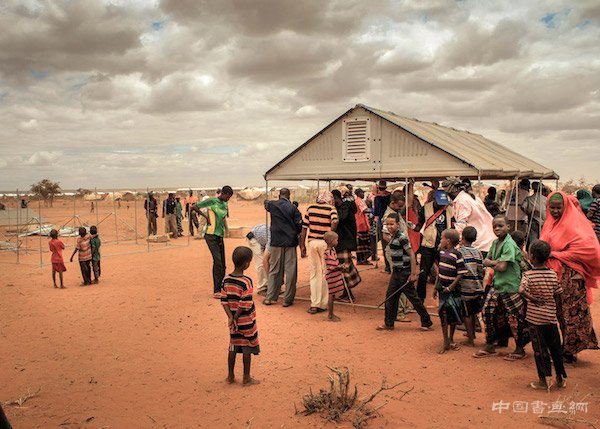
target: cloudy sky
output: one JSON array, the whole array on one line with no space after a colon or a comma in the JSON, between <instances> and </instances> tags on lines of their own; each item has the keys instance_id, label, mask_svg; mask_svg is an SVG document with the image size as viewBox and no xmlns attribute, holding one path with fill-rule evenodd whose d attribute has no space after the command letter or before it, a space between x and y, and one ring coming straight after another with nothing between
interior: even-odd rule
<instances>
[{"instance_id":1,"label":"cloudy sky","mask_svg":"<svg viewBox=\"0 0 600 429\"><path fill-rule=\"evenodd\" d=\"M547 1L343 0L149 0L127 1L59 0L53 1L1 0L0 9L0 189L26 188L44 176L61 182L62 188L245 185L261 184L264 171L344 111L358 103L475 132L506 145L559 172L564 177L599 179L600 99L600 1Z\"/></svg>"}]
</instances>

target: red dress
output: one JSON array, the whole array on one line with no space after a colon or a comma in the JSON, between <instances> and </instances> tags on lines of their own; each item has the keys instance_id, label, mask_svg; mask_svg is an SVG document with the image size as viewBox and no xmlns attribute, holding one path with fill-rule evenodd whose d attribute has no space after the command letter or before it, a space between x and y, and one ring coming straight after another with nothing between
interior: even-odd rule
<instances>
[{"instance_id":1,"label":"red dress","mask_svg":"<svg viewBox=\"0 0 600 429\"><path fill-rule=\"evenodd\" d=\"M328 286L329 295L333 295L344 290L344 284L343 273L341 267L339 266L339 262L335 248L325 250L326 274L326 279Z\"/></svg>"},{"instance_id":2,"label":"red dress","mask_svg":"<svg viewBox=\"0 0 600 429\"><path fill-rule=\"evenodd\" d=\"M51 260L53 271L60 272L65 272L66 270L62 254L62 250L66 248L64 244L60 239L51 239L49 243L49 248L52 253Z\"/></svg>"}]
</instances>

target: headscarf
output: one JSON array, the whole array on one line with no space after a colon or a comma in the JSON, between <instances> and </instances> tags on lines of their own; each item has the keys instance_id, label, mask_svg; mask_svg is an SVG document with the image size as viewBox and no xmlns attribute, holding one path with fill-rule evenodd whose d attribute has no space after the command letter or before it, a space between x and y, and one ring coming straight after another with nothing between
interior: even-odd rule
<instances>
[{"instance_id":1,"label":"headscarf","mask_svg":"<svg viewBox=\"0 0 600 429\"><path fill-rule=\"evenodd\" d=\"M458 191L465 190L466 184L456 177L451 177L444 181L443 181L441 185L444 190L449 194L453 193L454 191Z\"/></svg>"},{"instance_id":2,"label":"headscarf","mask_svg":"<svg viewBox=\"0 0 600 429\"><path fill-rule=\"evenodd\" d=\"M563 263L584 277L586 283L588 303L592 303L592 295L591 288L596 288L598 279L600 279L600 245L591 223L579 208L577 199L562 192L554 192L548 197L546 221L543 226L540 238L551 245L551 257L548 262L548 266L554 270L560 279L562 275ZM549 208L550 201L560 200L561 197L564 203L564 209L561 218L557 220L552 217Z\"/></svg>"},{"instance_id":3,"label":"headscarf","mask_svg":"<svg viewBox=\"0 0 600 429\"><path fill-rule=\"evenodd\" d=\"M331 192L327 190L323 190L319 195L317 198L317 203L324 204L333 205L334 201L333 196Z\"/></svg>"},{"instance_id":4,"label":"headscarf","mask_svg":"<svg viewBox=\"0 0 600 429\"><path fill-rule=\"evenodd\" d=\"M590 207L593 202L593 197L591 193L586 189L581 189L577 191L577 198L584 213L587 213Z\"/></svg>"}]
</instances>

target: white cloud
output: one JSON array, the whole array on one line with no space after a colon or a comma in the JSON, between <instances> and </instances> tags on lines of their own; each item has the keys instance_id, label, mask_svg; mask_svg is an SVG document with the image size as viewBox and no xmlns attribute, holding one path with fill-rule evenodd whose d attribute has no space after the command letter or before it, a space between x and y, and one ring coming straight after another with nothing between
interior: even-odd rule
<instances>
[{"instance_id":1,"label":"white cloud","mask_svg":"<svg viewBox=\"0 0 600 429\"><path fill-rule=\"evenodd\" d=\"M55 165L61 156L60 152L41 151L34 153L27 159L23 162L24 165L29 166L35 166L39 167Z\"/></svg>"},{"instance_id":2,"label":"white cloud","mask_svg":"<svg viewBox=\"0 0 600 429\"><path fill-rule=\"evenodd\" d=\"M257 0L252 2L192 0L73 2L65 0L43 2L4 0L0 21L0 157L6 187L21 187L40 179L39 169L59 164L62 168L51 170L63 187L144 186L235 183L256 185L269 167L354 104L363 103L405 115L482 133L557 170L563 176L597 175L597 162L581 153L596 147L600 130L600 9L597 1L501 2L426 0L416 2L341 0ZM85 167L91 157L100 168L91 171Z\"/></svg>"}]
</instances>

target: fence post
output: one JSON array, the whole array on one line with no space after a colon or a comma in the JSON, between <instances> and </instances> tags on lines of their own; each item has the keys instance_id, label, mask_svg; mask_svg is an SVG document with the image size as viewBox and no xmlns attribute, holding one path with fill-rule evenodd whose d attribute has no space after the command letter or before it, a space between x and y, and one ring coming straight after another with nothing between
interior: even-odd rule
<instances>
[{"instance_id":1,"label":"fence post","mask_svg":"<svg viewBox=\"0 0 600 429\"><path fill-rule=\"evenodd\" d=\"M134 190L134 219L135 239L135 243L137 246L138 242L138 235L137 216L137 199L138 191L136 190Z\"/></svg>"},{"instance_id":2,"label":"fence post","mask_svg":"<svg viewBox=\"0 0 600 429\"><path fill-rule=\"evenodd\" d=\"M18 187L16 191L17 197L17 204L16 229L17 233L16 238L16 261L18 265L20 262L19 247L19 237L20 229L19 225L20 225L19 219L21 210L20 206L19 193Z\"/></svg>"},{"instance_id":3,"label":"fence post","mask_svg":"<svg viewBox=\"0 0 600 429\"><path fill-rule=\"evenodd\" d=\"M113 190L113 210L115 226L116 242L118 244L119 244L118 229L117 215L116 208L115 192Z\"/></svg>"},{"instance_id":4,"label":"fence post","mask_svg":"<svg viewBox=\"0 0 600 429\"><path fill-rule=\"evenodd\" d=\"M42 233L41 235L42 229L42 220L41 222L42 217L41 204L41 200L38 200L38 214L39 214L38 218L39 230L38 229L39 245L40 264L40 268L44 267L43 266L42 244Z\"/></svg>"}]
</instances>

